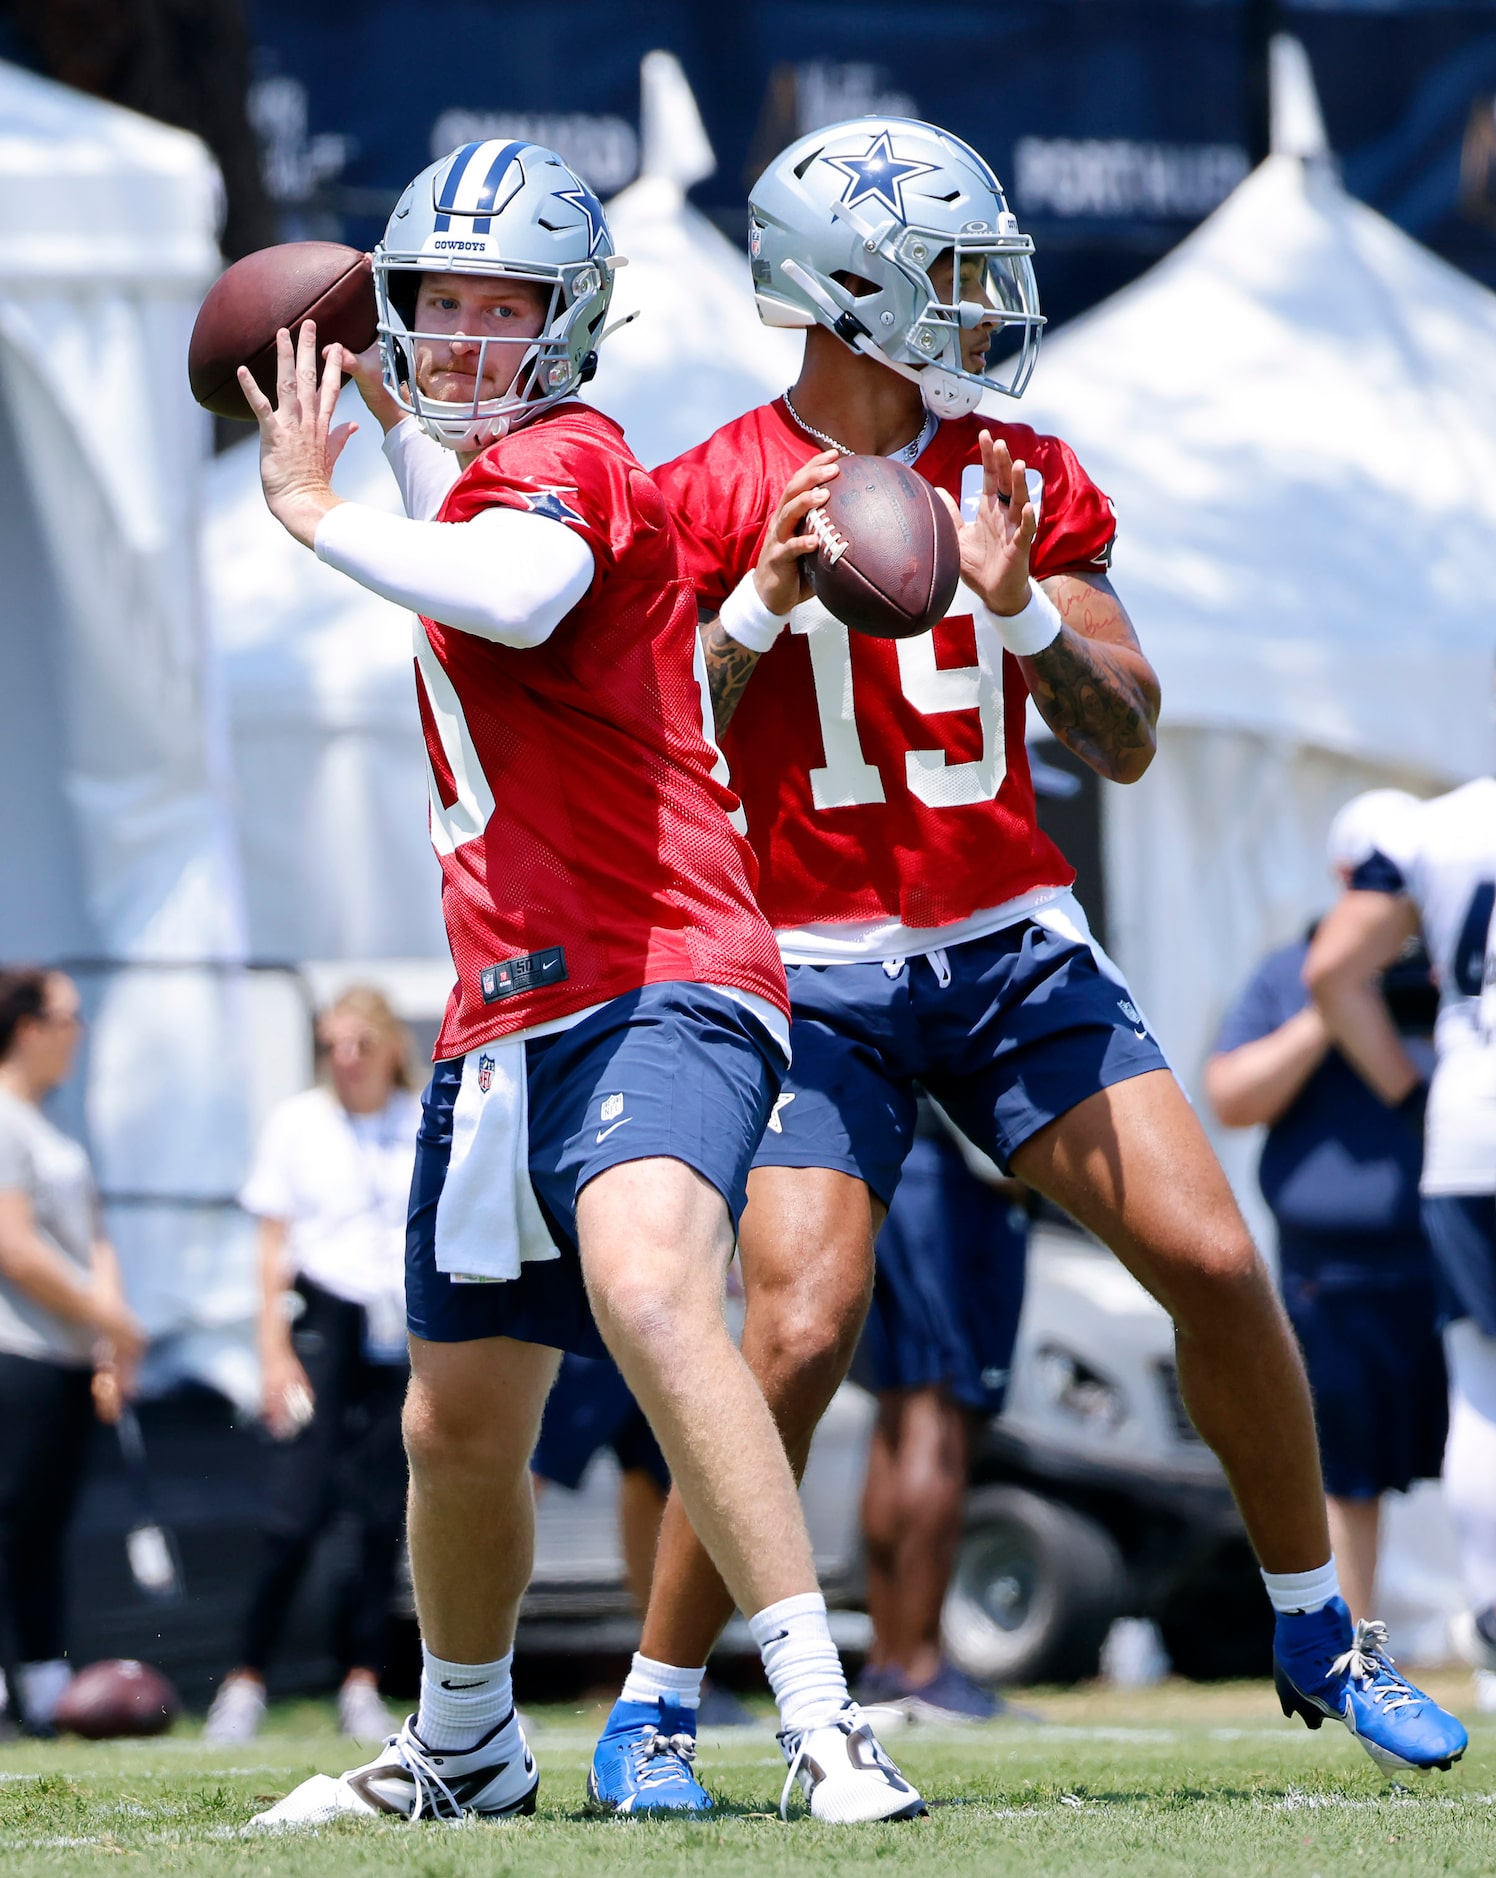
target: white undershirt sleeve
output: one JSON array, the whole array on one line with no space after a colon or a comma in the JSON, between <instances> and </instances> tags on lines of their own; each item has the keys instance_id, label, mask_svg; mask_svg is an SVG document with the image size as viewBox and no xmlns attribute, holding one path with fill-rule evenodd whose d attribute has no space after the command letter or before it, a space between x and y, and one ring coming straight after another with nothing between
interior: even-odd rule
<instances>
[{"instance_id":1,"label":"white undershirt sleeve","mask_svg":"<svg viewBox=\"0 0 1496 1878\"><path fill-rule=\"evenodd\" d=\"M384 434L382 448L398 483L407 515L416 520L433 520L462 469L456 453L446 448L422 431L414 418L408 417Z\"/></svg>"},{"instance_id":2,"label":"white undershirt sleeve","mask_svg":"<svg viewBox=\"0 0 1496 1878\"><path fill-rule=\"evenodd\" d=\"M452 628L518 648L541 645L589 589L596 565L590 547L569 525L522 510L491 506L464 523L441 523L395 517L365 505L345 501L322 517L314 541L316 556L384 598Z\"/></svg>"}]
</instances>

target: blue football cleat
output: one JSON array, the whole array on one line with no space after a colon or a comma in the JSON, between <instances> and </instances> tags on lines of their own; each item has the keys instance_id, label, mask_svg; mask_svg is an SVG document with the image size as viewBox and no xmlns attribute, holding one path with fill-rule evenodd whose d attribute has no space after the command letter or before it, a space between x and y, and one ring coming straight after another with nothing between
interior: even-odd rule
<instances>
[{"instance_id":1,"label":"blue football cleat","mask_svg":"<svg viewBox=\"0 0 1496 1878\"><path fill-rule=\"evenodd\" d=\"M694 1712L667 1704L619 1701L614 1705L597 1745L587 1784L590 1805L604 1811L629 1814L652 1812L706 1812L713 1802L691 1772L696 1749L696 1720Z\"/></svg>"},{"instance_id":2,"label":"blue football cleat","mask_svg":"<svg viewBox=\"0 0 1496 1878\"><path fill-rule=\"evenodd\" d=\"M1274 1679L1284 1716L1300 1715L1310 1729L1318 1729L1326 1717L1341 1721L1380 1767L1389 1772L1446 1770L1464 1754L1469 1738L1461 1723L1398 1673L1386 1649L1387 1631L1383 1623L1363 1619L1353 1627L1346 1603L1336 1597L1317 1613L1278 1614L1274 1647Z\"/></svg>"}]
</instances>

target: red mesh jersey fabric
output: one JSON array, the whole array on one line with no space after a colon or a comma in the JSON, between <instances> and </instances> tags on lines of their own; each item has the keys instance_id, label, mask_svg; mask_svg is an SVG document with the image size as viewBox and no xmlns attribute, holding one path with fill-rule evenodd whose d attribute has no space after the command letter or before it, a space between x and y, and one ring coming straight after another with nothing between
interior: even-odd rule
<instances>
[{"instance_id":1,"label":"red mesh jersey fabric","mask_svg":"<svg viewBox=\"0 0 1496 1878\"><path fill-rule=\"evenodd\" d=\"M1038 825L1024 739L1027 690L1020 667L988 628L980 636L959 589L956 610L929 635L896 643L849 632L821 610L811 631L800 631L801 615L759 662L722 740L759 864L759 901L775 928L893 917L912 927L941 927L1041 887L1070 885L1074 872ZM754 565L786 480L822 446L798 429L778 399L741 417L654 474L681 532L688 572L702 608L713 611ZM974 416L942 423L915 468L960 500L963 470L980 463L979 433L987 428L1045 479L1041 518L1031 559L1034 576L1105 567L1116 527L1112 506L1061 440Z\"/></svg>"},{"instance_id":2,"label":"red mesh jersey fabric","mask_svg":"<svg viewBox=\"0 0 1496 1878\"><path fill-rule=\"evenodd\" d=\"M438 519L458 525L492 504L531 509L579 531L595 556L590 589L542 646L512 649L425 619L417 643L417 684L430 764L432 834L443 872L443 910L458 980L437 1041L437 1056L459 1055L491 1039L656 981L691 980L742 988L787 1008L783 975L771 932L754 902L754 856L728 819L738 806L706 735L697 669L695 603L664 501L610 420L585 405L565 405L488 448L454 484ZM560 946L566 977L484 1003L483 969Z\"/></svg>"}]
</instances>

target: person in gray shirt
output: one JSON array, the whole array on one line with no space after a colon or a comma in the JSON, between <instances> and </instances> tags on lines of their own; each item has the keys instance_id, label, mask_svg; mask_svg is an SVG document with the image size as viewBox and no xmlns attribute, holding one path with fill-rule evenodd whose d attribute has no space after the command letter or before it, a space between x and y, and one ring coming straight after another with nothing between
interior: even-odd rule
<instances>
[{"instance_id":1,"label":"person in gray shirt","mask_svg":"<svg viewBox=\"0 0 1496 1878\"><path fill-rule=\"evenodd\" d=\"M146 1345L145 1333L126 1303L116 1254L102 1235L94 1186L84 1149L48 1120L40 1105L71 1071L81 1031L79 993L65 974L32 968L0 968L0 1425L6 1432L0 1447L0 1659L11 1665L9 1708L32 1732L49 1733L57 1703L71 1673L65 1657L63 1545L82 1479L91 1416L113 1421L133 1389L134 1371Z\"/></svg>"}]
</instances>

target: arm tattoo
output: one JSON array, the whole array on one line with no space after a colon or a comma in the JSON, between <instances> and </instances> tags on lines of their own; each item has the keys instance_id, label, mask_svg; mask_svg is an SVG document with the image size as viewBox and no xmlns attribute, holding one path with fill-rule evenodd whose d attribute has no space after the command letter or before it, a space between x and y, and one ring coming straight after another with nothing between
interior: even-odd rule
<instances>
[{"instance_id":1,"label":"arm tattoo","mask_svg":"<svg viewBox=\"0 0 1496 1878\"><path fill-rule=\"evenodd\" d=\"M1070 580L1053 595L1067 627L1045 650L1022 661L1029 687L1043 718L1059 740L1102 776L1117 781L1134 781L1148 766L1156 747L1155 728L1159 706L1157 683L1134 646L1092 635L1118 619L1119 604L1107 585Z\"/></svg>"},{"instance_id":2,"label":"arm tattoo","mask_svg":"<svg viewBox=\"0 0 1496 1878\"><path fill-rule=\"evenodd\" d=\"M716 618L702 620L700 629L716 731L719 735L726 729L734 714L760 655L739 643L724 629Z\"/></svg>"}]
</instances>

